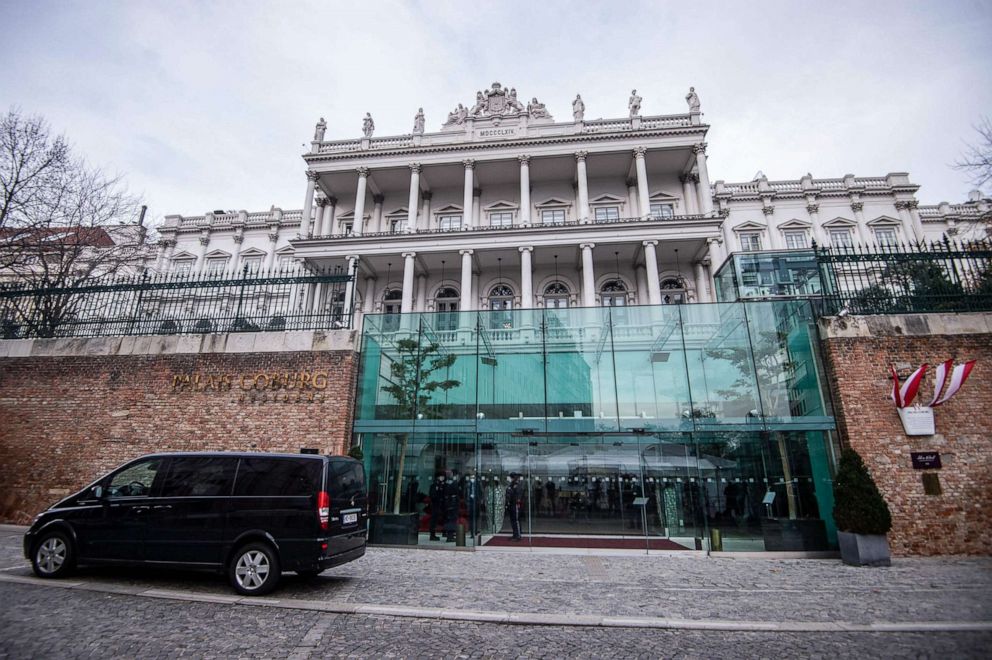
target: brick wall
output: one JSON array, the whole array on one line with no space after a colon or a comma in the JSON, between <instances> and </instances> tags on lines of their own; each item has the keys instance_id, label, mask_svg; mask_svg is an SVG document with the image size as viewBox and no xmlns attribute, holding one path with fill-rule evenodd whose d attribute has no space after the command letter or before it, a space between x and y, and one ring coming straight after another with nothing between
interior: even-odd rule
<instances>
[{"instance_id":1,"label":"brick wall","mask_svg":"<svg viewBox=\"0 0 992 660\"><path fill-rule=\"evenodd\" d=\"M119 338L110 344L62 340L61 348L36 346L23 357L0 357L0 522L26 523L39 511L115 466L143 454L156 451L244 450L297 452L303 447L318 448L322 453L339 454L346 452L350 440L358 357L351 342L341 342L340 350L287 350L294 342L280 344L282 350L255 351L240 340L233 352L225 352L225 342L215 336L194 347L152 343L153 355L133 341L123 355Z\"/></svg>"},{"instance_id":2,"label":"brick wall","mask_svg":"<svg viewBox=\"0 0 992 660\"><path fill-rule=\"evenodd\" d=\"M892 512L894 526L888 537L894 555L990 554L992 535L992 314L918 315L820 319L826 365L842 439L862 455ZM903 378L924 362L934 365L952 357L956 364L973 358L979 361L963 389L949 402L935 409L936 436L906 436L889 395L892 381L887 377L889 363L895 364ZM912 451L939 451L943 466L937 472L944 494L926 495L922 483L923 470L913 470L910 455ZM928 402L933 392L932 368L924 381L918 398Z\"/></svg>"}]
</instances>

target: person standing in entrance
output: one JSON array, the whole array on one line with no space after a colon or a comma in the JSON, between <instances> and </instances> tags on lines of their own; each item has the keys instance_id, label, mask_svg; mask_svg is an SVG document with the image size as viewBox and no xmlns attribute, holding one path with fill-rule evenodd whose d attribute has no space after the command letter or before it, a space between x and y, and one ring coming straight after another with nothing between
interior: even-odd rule
<instances>
[{"instance_id":1,"label":"person standing in entrance","mask_svg":"<svg viewBox=\"0 0 992 660\"><path fill-rule=\"evenodd\" d=\"M513 535L511 540L518 541L522 540L520 521L520 516L522 504L522 490L519 483L519 475L515 473L511 475L511 481L507 488L506 495L506 506L510 516Z\"/></svg>"}]
</instances>

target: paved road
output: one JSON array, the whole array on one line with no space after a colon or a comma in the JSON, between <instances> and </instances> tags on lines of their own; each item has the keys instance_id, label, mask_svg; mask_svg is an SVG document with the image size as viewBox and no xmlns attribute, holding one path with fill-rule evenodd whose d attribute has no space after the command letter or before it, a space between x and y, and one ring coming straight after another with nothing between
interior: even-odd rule
<instances>
[{"instance_id":1,"label":"paved road","mask_svg":"<svg viewBox=\"0 0 992 660\"><path fill-rule=\"evenodd\" d=\"M0 583L0 658L56 657L81 658L262 657L266 658L385 657L447 658L464 657L585 658L614 657L785 658L863 655L874 657L983 657L983 651L992 648L992 633L738 633L711 631L665 631L630 628L588 628L504 625L309 612L278 608L202 603L181 603L148 598L16 584Z\"/></svg>"}]
</instances>

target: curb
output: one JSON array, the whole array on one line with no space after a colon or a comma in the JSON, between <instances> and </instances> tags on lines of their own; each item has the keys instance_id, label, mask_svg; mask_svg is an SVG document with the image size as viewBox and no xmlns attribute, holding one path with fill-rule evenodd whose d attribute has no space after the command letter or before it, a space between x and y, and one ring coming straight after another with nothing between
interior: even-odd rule
<instances>
[{"instance_id":1,"label":"curb","mask_svg":"<svg viewBox=\"0 0 992 660\"><path fill-rule=\"evenodd\" d=\"M799 632L832 633L868 632L879 633L934 632L992 632L992 621L962 622L958 621L900 622L873 622L865 624L845 622L814 622L736 621L713 619L683 619L656 617L613 616L457 610L295 599L253 598L231 595L197 593L172 590L86 583L79 581L53 581L35 577L0 574L0 582L189 602L303 610L330 613L373 615L469 622L488 622L510 625L699 630L743 632Z\"/></svg>"}]
</instances>

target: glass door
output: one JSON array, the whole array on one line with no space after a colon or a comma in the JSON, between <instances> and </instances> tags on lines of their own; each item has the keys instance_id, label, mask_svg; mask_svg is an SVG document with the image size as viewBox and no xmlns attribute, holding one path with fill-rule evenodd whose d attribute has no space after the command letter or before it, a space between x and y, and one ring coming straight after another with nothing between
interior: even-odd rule
<instances>
[{"instance_id":1,"label":"glass door","mask_svg":"<svg viewBox=\"0 0 992 660\"><path fill-rule=\"evenodd\" d=\"M700 454L690 434L674 433L640 436L640 451L644 477L642 511L636 512L647 519L647 533L652 549L682 550L687 549L702 549L705 527L706 494L703 487L705 473L711 466Z\"/></svg>"}]
</instances>

